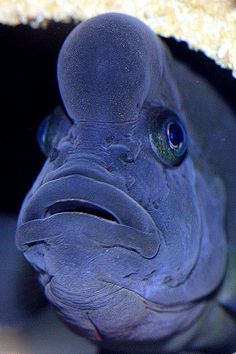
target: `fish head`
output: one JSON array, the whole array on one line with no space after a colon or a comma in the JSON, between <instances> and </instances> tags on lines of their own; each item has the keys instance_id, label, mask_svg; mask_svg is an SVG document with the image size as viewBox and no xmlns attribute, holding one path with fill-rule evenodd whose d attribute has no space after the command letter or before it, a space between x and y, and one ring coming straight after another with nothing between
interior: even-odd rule
<instances>
[{"instance_id":1,"label":"fish head","mask_svg":"<svg viewBox=\"0 0 236 354\"><path fill-rule=\"evenodd\" d=\"M224 192L219 181L191 158L191 150L194 146L188 126L189 118L183 108L183 103L171 69L173 60L164 45L146 25L131 16L113 13L98 16L79 25L70 33L63 45L58 59L58 81L65 112L59 108L44 122L41 143L48 158L22 206L19 218L16 238L17 244L31 264L38 270L47 298L56 308L62 319L77 332L95 340L111 339L120 340L159 340L181 332L195 322L205 308L209 296L215 292L224 275L226 259L226 240L224 230Z\"/></svg>"}]
</instances>

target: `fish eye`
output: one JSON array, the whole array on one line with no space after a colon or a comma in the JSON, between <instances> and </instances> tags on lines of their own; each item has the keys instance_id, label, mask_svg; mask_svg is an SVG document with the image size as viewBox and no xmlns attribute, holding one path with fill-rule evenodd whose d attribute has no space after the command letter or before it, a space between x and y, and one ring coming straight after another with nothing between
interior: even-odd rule
<instances>
[{"instance_id":1,"label":"fish eye","mask_svg":"<svg viewBox=\"0 0 236 354\"><path fill-rule=\"evenodd\" d=\"M48 156L50 151L50 145L48 137L49 129L49 117L46 117L40 124L37 130L37 138L38 144L40 148L44 155Z\"/></svg>"},{"instance_id":2,"label":"fish eye","mask_svg":"<svg viewBox=\"0 0 236 354\"><path fill-rule=\"evenodd\" d=\"M168 166L178 166L184 159L186 155L187 147L187 134L183 124L175 113L166 109L165 111L153 112L151 114L151 122L149 130L149 137L151 144L153 150L161 162Z\"/></svg>"},{"instance_id":3,"label":"fish eye","mask_svg":"<svg viewBox=\"0 0 236 354\"><path fill-rule=\"evenodd\" d=\"M46 117L40 124L37 131L37 139L40 149L47 158L57 145L61 138L65 136L72 125L72 121L70 119L60 107L56 107L53 112Z\"/></svg>"},{"instance_id":4,"label":"fish eye","mask_svg":"<svg viewBox=\"0 0 236 354\"><path fill-rule=\"evenodd\" d=\"M168 138L168 143L170 148L175 150L180 149L181 149L182 146L184 141L184 135L182 127L180 126L178 122L169 122L166 129L166 133Z\"/></svg>"}]
</instances>

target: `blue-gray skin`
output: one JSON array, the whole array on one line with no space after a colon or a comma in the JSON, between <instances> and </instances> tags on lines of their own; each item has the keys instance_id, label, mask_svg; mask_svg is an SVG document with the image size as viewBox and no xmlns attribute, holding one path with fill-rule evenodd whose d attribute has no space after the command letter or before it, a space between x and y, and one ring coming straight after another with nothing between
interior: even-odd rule
<instances>
[{"instance_id":1,"label":"blue-gray skin","mask_svg":"<svg viewBox=\"0 0 236 354\"><path fill-rule=\"evenodd\" d=\"M135 18L119 14L106 14L91 19L76 27L67 38L61 50L58 63L58 81L62 99L68 116L59 108L52 114L44 128L43 147L48 159L23 204L19 218L16 238L17 244L31 264L38 270L47 298L57 309L63 320L79 333L95 340L140 341L159 341L161 348L178 350L188 347L190 339L193 347L202 348L207 344L198 338L212 302L225 274L227 262L227 245L224 220L226 205L225 191L222 182L199 157L190 122L192 117L187 115L174 79L171 56L161 42L151 30Z\"/></svg>"}]
</instances>

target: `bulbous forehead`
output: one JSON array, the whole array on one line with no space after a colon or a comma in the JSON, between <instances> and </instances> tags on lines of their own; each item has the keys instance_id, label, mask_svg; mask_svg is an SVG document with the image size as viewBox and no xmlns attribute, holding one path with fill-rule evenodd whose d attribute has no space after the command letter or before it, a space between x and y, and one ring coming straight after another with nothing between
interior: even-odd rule
<instances>
[{"instance_id":1,"label":"bulbous forehead","mask_svg":"<svg viewBox=\"0 0 236 354\"><path fill-rule=\"evenodd\" d=\"M141 105L144 101L148 93L152 75L155 75L156 82L160 81L163 63L163 49L157 37L144 23L133 17L115 13L110 13L90 19L76 27L69 35L64 43L59 56L58 65L58 78L61 95L67 110L73 120L122 122L136 119ZM152 64L154 51L156 60L154 74Z\"/></svg>"}]
</instances>

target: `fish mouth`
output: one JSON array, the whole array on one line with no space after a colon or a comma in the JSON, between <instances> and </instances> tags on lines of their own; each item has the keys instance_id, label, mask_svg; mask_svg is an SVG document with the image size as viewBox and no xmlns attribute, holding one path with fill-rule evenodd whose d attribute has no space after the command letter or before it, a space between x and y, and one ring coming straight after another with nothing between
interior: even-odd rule
<instances>
[{"instance_id":1,"label":"fish mouth","mask_svg":"<svg viewBox=\"0 0 236 354\"><path fill-rule=\"evenodd\" d=\"M119 218L111 212L108 210L96 204L89 202L85 200L80 200L71 199L67 200L63 200L59 201L52 205L47 209L45 213L45 217L49 217L56 214L65 213L77 213L82 214L91 215L97 218L105 220L111 222L119 224L121 224L121 222Z\"/></svg>"},{"instance_id":2,"label":"fish mouth","mask_svg":"<svg viewBox=\"0 0 236 354\"><path fill-rule=\"evenodd\" d=\"M101 218L105 220L132 227L144 232L152 233L156 231L156 226L150 214L135 200L125 192L113 185L86 176L73 174L75 175L66 175L42 184L36 191L25 200L20 217L19 223L22 224L29 221L37 219L43 219L53 214L74 213L82 213Z\"/></svg>"},{"instance_id":3,"label":"fish mouth","mask_svg":"<svg viewBox=\"0 0 236 354\"><path fill-rule=\"evenodd\" d=\"M106 182L78 174L74 174L60 177L49 181L41 185L33 194L29 194L23 205L18 224L18 230L16 234L16 241L18 248L24 251L26 246L41 242L48 237L42 233L48 233L49 225L43 229L47 231L41 231L41 226L52 224L55 229L55 223L60 223L69 224L71 219L77 226L80 225L89 232L89 226L93 225L94 229L99 228L103 228L104 232L116 235L117 238L114 242L120 237L120 244L124 244L128 242L130 248L135 249L138 253L140 248L145 249L142 254L146 257L151 258L157 254L160 246L160 233L149 213L135 200L125 192L113 185ZM136 246L138 237L142 246ZM26 230L31 230L31 234Z\"/></svg>"}]
</instances>

